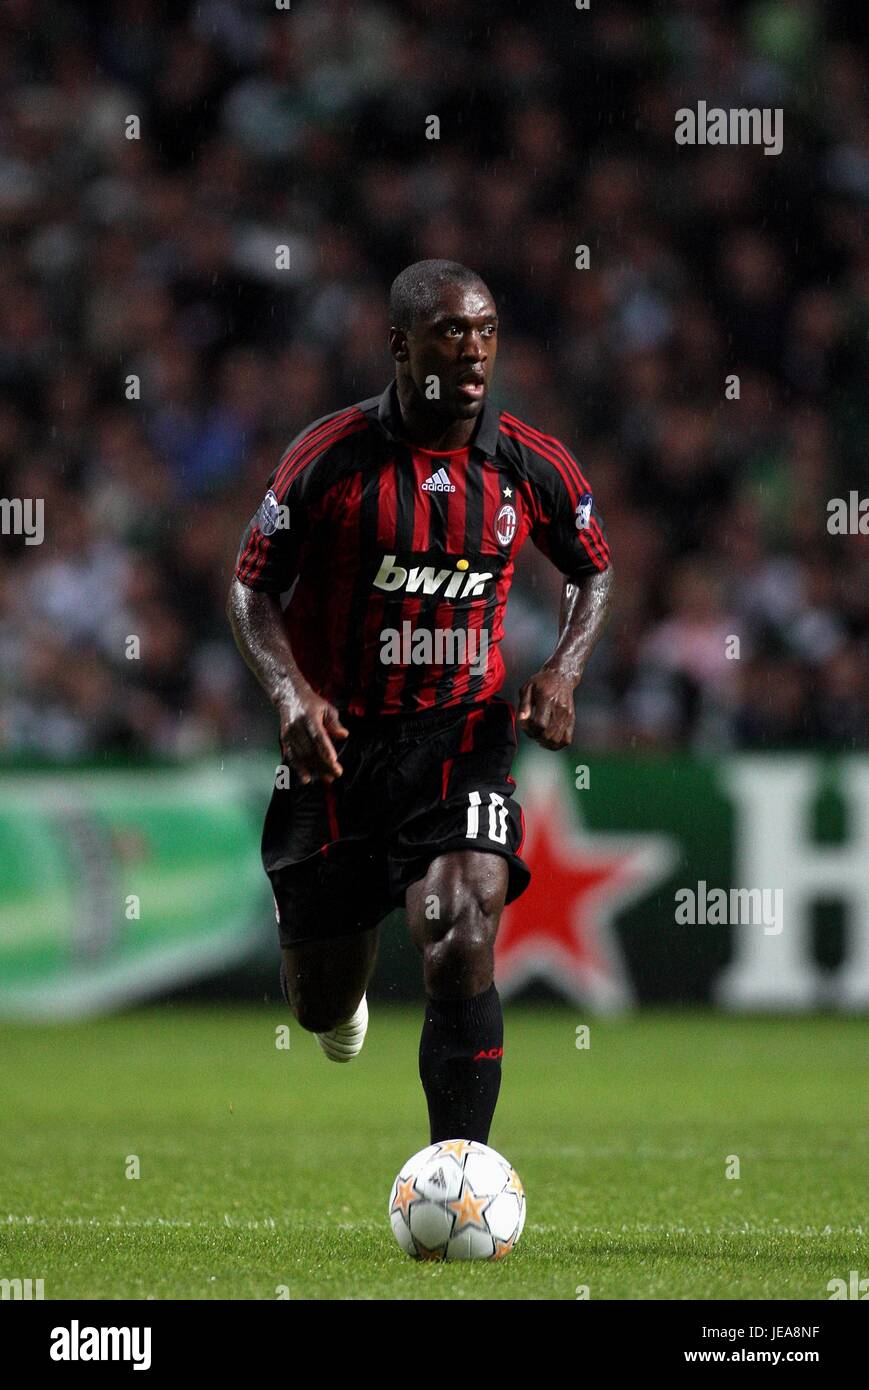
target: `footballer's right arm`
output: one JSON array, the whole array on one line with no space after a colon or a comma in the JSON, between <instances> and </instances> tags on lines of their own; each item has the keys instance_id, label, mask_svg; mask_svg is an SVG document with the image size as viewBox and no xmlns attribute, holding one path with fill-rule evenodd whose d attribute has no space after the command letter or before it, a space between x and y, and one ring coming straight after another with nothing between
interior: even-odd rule
<instances>
[{"instance_id":1,"label":"footballer's right arm","mask_svg":"<svg viewBox=\"0 0 869 1390\"><path fill-rule=\"evenodd\" d=\"M227 615L240 653L279 713L281 749L287 764L297 772L304 784L318 778L330 783L343 773L331 737L348 735L335 706L311 688L294 656L285 624L280 595L290 592L304 562L312 504L322 489L324 463L352 411L319 420L296 436L269 479L264 499L242 536L227 604Z\"/></svg>"},{"instance_id":2,"label":"footballer's right arm","mask_svg":"<svg viewBox=\"0 0 869 1390\"><path fill-rule=\"evenodd\" d=\"M325 782L333 782L342 772L330 735L346 736L348 732L333 705L315 692L306 681L295 660L284 625L280 598L272 593L254 590L234 576L229 593L227 614L239 651L275 707L279 717L281 749L288 764L299 773L302 782L306 784L317 776Z\"/></svg>"},{"instance_id":3,"label":"footballer's right arm","mask_svg":"<svg viewBox=\"0 0 869 1390\"><path fill-rule=\"evenodd\" d=\"M305 532L306 503L304 484L311 475L309 470L292 483L277 484L278 469L269 481L269 490L242 537L226 611L239 650L279 714L281 753L305 785L316 778L330 783L343 773L330 735L348 735L334 706L310 687L295 659L284 623L280 595L290 589L298 573L302 542ZM289 526L290 504L294 513Z\"/></svg>"}]
</instances>

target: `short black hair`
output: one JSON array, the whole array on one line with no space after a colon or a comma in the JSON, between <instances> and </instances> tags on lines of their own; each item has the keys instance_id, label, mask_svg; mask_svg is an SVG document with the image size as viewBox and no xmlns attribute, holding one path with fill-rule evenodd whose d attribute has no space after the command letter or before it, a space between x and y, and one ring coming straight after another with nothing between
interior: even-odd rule
<instances>
[{"instance_id":1,"label":"short black hair","mask_svg":"<svg viewBox=\"0 0 869 1390\"><path fill-rule=\"evenodd\" d=\"M431 313L437 305L441 292L446 285L478 286L489 295L488 288L478 273L458 262L442 259L428 259L408 265L393 281L390 292L390 320L392 325L405 331L409 330L417 319Z\"/></svg>"}]
</instances>

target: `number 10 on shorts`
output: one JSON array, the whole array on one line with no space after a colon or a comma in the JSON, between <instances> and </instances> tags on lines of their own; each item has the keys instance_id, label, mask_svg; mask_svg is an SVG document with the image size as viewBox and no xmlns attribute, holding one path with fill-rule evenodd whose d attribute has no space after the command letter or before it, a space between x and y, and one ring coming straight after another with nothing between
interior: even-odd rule
<instances>
[{"instance_id":1,"label":"number 10 on shorts","mask_svg":"<svg viewBox=\"0 0 869 1390\"><path fill-rule=\"evenodd\" d=\"M488 838L495 843L506 844L507 836L507 812L503 796L495 792L490 792L488 811L489 815ZM483 799L478 791L470 791L468 805L466 838L477 838L480 830L480 807Z\"/></svg>"}]
</instances>

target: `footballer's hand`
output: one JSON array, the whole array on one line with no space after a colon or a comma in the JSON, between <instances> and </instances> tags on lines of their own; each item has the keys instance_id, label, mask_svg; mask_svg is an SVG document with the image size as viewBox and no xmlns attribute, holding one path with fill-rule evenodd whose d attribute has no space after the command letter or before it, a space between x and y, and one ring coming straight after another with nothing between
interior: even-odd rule
<instances>
[{"instance_id":1,"label":"footballer's hand","mask_svg":"<svg viewBox=\"0 0 869 1390\"><path fill-rule=\"evenodd\" d=\"M520 689L518 716L519 727L544 747L551 750L558 750L571 745L575 726L574 682L556 671L544 669L532 676Z\"/></svg>"},{"instance_id":2,"label":"footballer's hand","mask_svg":"<svg viewBox=\"0 0 869 1390\"><path fill-rule=\"evenodd\" d=\"M282 752L287 763L299 776L304 785L316 779L330 784L343 772L331 737L345 737L350 733L342 724L338 712L331 703L309 688L302 691L293 690L281 695L277 702L280 721L280 740Z\"/></svg>"}]
</instances>

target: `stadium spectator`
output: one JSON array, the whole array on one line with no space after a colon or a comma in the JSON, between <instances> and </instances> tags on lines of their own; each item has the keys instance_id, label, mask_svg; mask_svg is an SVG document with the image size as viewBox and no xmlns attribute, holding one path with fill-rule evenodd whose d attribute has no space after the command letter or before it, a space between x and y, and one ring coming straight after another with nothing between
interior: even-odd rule
<instances>
[{"instance_id":1,"label":"stadium spectator","mask_svg":"<svg viewBox=\"0 0 869 1390\"><path fill-rule=\"evenodd\" d=\"M827 500L866 488L869 124L864 53L835 4L676 4L661 14L628 2L588 10L499 4L497 25L452 0L295 0L291 10L240 0L60 7L19 0L0 15L0 496L44 498L47 536L40 547L6 536L0 554L0 751L70 758L118 751L180 757L246 738L273 742L272 716L236 659L222 610L239 517L251 513L286 442L314 417L381 390L391 372L385 349L386 287L400 266L425 255L454 257L477 267L497 293L504 321L498 393L511 409L569 442L596 484L619 571L618 610L582 691L578 737L598 747L866 746L869 679L869 558L865 538L827 532ZM676 146L674 111L699 97L725 106L767 103L785 108L784 150ZM522 554L506 628L509 696L549 650L558 585L542 556ZM727 636L741 636L740 658L725 658ZM425 139L430 114L440 115L440 140ZM590 267L576 268L576 246L590 247Z\"/></svg>"}]
</instances>

